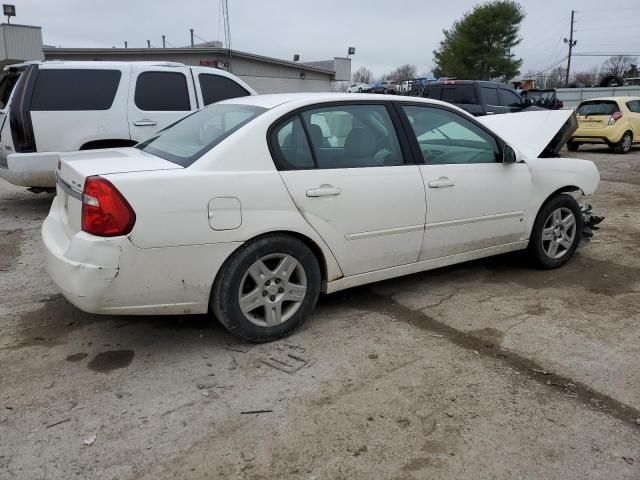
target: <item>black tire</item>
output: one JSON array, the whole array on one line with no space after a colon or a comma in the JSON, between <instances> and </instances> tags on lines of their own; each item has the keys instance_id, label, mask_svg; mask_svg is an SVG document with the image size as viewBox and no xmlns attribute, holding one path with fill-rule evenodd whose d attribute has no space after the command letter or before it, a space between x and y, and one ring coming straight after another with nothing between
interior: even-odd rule
<instances>
[{"instance_id":1,"label":"black tire","mask_svg":"<svg viewBox=\"0 0 640 480\"><path fill-rule=\"evenodd\" d=\"M361 87L358 89L358 93L362 93L362 91L363 91Z\"/></svg>"},{"instance_id":2,"label":"black tire","mask_svg":"<svg viewBox=\"0 0 640 480\"><path fill-rule=\"evenodd\" d=\"M570 140L567 142L567 149L572 152L577 152L581 144Z\"/></svg>"},{"instance_id":3,"label":"black tire","mask_svg":"<svg viewBox=\"0 0 640 480\"><path fill-rule=\"evenodd\" d=\"M302 324L314 309L320 292L321 276L319 265L314 253L301 241L292 236L277 234L259 238L241 247L223 265L214 284L210 304L213 312L219 321L234 335L250 342L266 342L285 337ZM246 317L240 306L241 284L243 288L250 268L255 262L271 255L288 255L294 258L303 270L306 283L306 291L303 299L291 317L281 323L271 326L255 324ZM268 314L266 307L257 307L257 311L263 308L265 319ZM255 286L258 290L267 286ZM269 293L264 299L272 298ZM283 301L282 305L291 306ZM285 307L281 306L283 312Z\"/></svg>"},{"instance_id":4,"label":"black tire","mask_svg":"<svg viewBox=\"0 0 640 480\"><path fill-rule=\"evenodd\" d=\"M569 261L575 252L581 239L583 228L583 220L580 207L576 200L571 196L566 194L558 194L546 202L541 208L536 218L529 241L528 252L531 259L538 268L545 269L552 269L560 267ZM555 258L549 255L549 250L551 241L543 239L543 232L547 225L547 232L550 229L548 221L552 221L551 214L561 209L572 212L575 222L575 229L572 242L568 248L561 246L555 246L559 251L557 254L561 256Z\"/></svg>"},{"instance_id":5,"label":"black tire","mask_svg":"<svg viewBox=\"0 0 640 480\"><path fill-rule=\"evenodd\" d=\"M631 146L633 141L633 137L630 131L625 132L620 141L613 146L614 152L620 154L626 154L631 150Z\"/></svg>"}]
</instances>

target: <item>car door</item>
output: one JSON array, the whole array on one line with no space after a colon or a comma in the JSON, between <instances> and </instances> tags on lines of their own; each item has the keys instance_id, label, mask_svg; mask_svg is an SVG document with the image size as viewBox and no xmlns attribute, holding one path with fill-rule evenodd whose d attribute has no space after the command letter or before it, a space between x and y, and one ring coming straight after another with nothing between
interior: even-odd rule
<instances>
[{"instance_id":1,"label":"car door","mask_svg":"<svg viewBox=\"0 0 640 480\"><path fill-rule=\"evenodd\" d=\"M412 138L415 155L422 159L423 164L419 166L426 187L427 215L423 243L419 260L426 260L488 248L524 240L528 231L525 213L530 202L532 185L528 166L523 163L502 164L501 159L501 146L499 141L480 124L456 112L442 107L404 104L399 108L405 115L406 128L414 133Z\"/></svg>"},{"instance_id":2,"label":"car door","mask_svg":"<svg viewBox=\"0 0 640 480\"><path fill-rule=\"evenodd\" d=\"M629 111L630 121L633 130L634 136L634 141L640 141L640 100L633 100L626 103L627 107Z\"/></svg>"},{"instance_id":3,"label":"car door","mask_svg":"<svg viewBox=\"0 0 640 480\"><path fill-rule=\"evenodd\" d=\"M130 133L133 140L140 141L185 116L189 111L198 108L194 88L189 69L185 67L174 67L139 65L133 65L131 73L131 85L129 90L128 117Z\"/></svg>"},{"instance_id":4,"label":"car door","mask_svg":"<svg viewBox=\"0 0 640 480\"><path fill-rule=\"evenodd\" d=\"M499 88L499 92L501 103L505 109L505 113L512 112L517 112L523 108L523 101L521 97L514 92L510 90L503 88Z\"/></svg>"},{"instance_id":5,"label":"car door","mask_svg":"<svg viewBox=\"0 0 640 480\"><path fill-rule=\"evenodd\" d=\"M501 104L497 88L492 86L482 86L481 89L484 103L486 107L485 114L490 115L504 113L508 113L509 109Z\"/></svg>"},{"instance_id":6,"label":"car door","mask_svg":"<svg viewBox=\"0 0 640 480\"><path fill-rule=\"evenodd\" d=\"M384 103L354 103L319 105L305 109L282 120L272 132L271 147L282 178L298 210L315 230L321 235L333 252L345 276L349 276L416 262L421 248L426 209L424 185L418 166L404 161L410 157L405 139L399 139L396 129L398 114Z\"/></svg>"}]
</instances>

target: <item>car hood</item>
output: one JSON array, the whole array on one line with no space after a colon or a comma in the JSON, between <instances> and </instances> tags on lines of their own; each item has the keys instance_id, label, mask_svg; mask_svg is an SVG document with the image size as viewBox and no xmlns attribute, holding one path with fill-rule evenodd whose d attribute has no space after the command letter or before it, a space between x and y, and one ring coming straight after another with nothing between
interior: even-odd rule
<instances>
[{"instance_id":1,"label":"car hood","mask_svg":"<svg viewBox=\"0 0 640 480\"><path fill-rule=\"evenodd\" d=\"M561 149L578 126L574 110L540 110L538 111L524 111L515 113L481 117L477 119L517 150L522 153L525 158L552 157L558 156Z\"/></svg>"}]
</instances>

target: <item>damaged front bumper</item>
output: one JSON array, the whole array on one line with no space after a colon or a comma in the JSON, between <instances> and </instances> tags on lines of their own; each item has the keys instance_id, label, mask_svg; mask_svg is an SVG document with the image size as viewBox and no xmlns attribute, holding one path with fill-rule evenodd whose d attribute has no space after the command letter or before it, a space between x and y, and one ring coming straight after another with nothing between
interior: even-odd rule
<instances>
[{"instance_id":1,"label":"damaged front bumper","mask_svg":"<svg viewBox=\"0 0 640 480\"><path fill-rule=\"evenodd\" d=\"M586 203L580 205L583 222L583 226L580 239L579 248L584 246L590 242L594 234L593 232L599 229L599 224L603 221L605 217L601 216L597 216L592 214L592 206Z\"/></svg>"}]
</instances>

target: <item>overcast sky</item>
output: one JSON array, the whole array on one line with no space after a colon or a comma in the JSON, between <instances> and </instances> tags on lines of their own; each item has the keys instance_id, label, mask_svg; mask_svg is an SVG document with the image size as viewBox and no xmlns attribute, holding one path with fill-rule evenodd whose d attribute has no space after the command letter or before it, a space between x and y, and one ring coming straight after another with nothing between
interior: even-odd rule
<instances>
[{"instance_id":1,"label":"overcast sky","mask_svg":"<svg viewBox=\"0 0 640 480\"><path fill-rule=\"evenodd\" d=\"M299 52L303 61L319 60L346 55L347 47L355 46L357 50L352 62L352 71L364 64L380 76L405 62L417 65L419 73L428 72L432 65L432 52L442 38L442 31L479 2L471 0L406 0L393 2L386 0L229 0L232 47L239 50L287 59ZM219 0L15 0L17 16L12 22L42 26L44 43L63 47L103 47L122 46L125 39L130 46L145 47L148 38L154 46L161 46L161 35L165 34L171 44L178 46L189 44L189 27L200 37L209 40L223 38L219 16ZM636 0L520 0L527 14L521 29L523 41L514 52L524 60L522 72L543 70L566 56L566 47L561 40L569 33L571 9L576 9L575 38L579 41L575 53L640 53L640 2ZM572 71L591 68L603 62L606 57L576 57L572 62Z\"/></svg>"}]
</instances>

